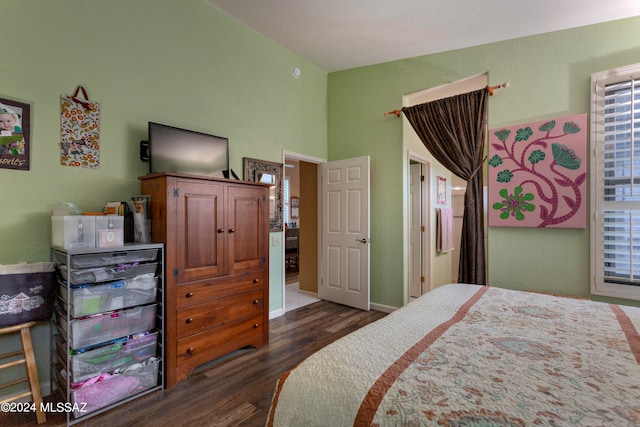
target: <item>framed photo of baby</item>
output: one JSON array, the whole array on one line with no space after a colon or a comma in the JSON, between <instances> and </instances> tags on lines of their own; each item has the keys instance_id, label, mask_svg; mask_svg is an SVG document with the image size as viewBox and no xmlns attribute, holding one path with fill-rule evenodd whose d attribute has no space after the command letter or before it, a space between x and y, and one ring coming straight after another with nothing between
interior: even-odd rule
<instances>
[{"instance_id":1,"label":"framed photo of baby","mask_svg":"<svg viewBox=\"0 0 640 427\"><path fill-rule=\"evenodd\" d=\"M29 170L30 148L30 106L27 104L11 100L0 98L0 168L22 170Z\"/></svg>"}]
</instances>

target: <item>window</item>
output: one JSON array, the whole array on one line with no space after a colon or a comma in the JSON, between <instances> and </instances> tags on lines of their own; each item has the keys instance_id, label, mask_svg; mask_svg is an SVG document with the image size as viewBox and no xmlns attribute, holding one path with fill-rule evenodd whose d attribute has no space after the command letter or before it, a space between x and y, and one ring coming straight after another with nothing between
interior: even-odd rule
<instances>
[{"instance_id":1,"label":"window","mask_svg":"<svg viewBox=\"0 0 640 427\"><path fill-rule=\"evenodd\" d=\"M284 210L283 208L284 220L285 224L289 224L291 222L290 217L290 210L289 199L290 201L289 192L289 177L285 175L284 186Z\"/></svg>"},{"instance_id":2,"label":"window","mask_svg":"<svg viewBox=\"0 0 640 427\"><path fill-rule=\"evenodd\" d=\"M592 274L591 293L600 295L640 300L640 64L599 73L592 74L591 118L591 142L592 146L591 177L591 266Z\"/></svg>"}]
</instances>

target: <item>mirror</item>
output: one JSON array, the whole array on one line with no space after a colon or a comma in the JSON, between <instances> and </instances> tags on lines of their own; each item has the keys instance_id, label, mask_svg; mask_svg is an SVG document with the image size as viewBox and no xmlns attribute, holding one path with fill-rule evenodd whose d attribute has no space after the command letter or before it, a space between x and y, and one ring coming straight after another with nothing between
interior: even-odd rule
<instances>
[{"instance_id":1,"label":"mirror","mask_svg":"<svg viewBox=\"0 0 640 427\"><path fill-rule=\"evenodd\" d=\"M270 198L269 202L270 224L270 231L282 231L283 227L282 197L282 185L283 165L278 163L248 158L244 158L244 179L248 181L258 182L270 184Z\"/></svg>"}]
</instances>

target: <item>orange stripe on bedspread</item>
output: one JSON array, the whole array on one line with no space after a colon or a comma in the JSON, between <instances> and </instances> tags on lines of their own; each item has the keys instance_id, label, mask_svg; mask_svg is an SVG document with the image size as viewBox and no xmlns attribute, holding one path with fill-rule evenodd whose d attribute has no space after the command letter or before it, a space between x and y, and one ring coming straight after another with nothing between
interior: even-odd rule
<instances>
[{"instance_id":1,"label":"orange stripe on bedspread","mask_svg":"<svg viewBox=\"0 0 640 427\"><path fill-rule=\"evenodd\" d=\"M359 409L358 413L354 422L354 426L370 426L382 400L390 388L402 373L431 345L454 324L462 320L474 304L482 297L490 287L486 286L481 288L466 302L461 306L453 317L439 325L431 331L406 352L392 365L386 370L371 388L365 397Z\"/></svg>"},{"instance_id":2,"label":"orange stripe on bedspread","mask_svg":"<svg viewBox=\"0 0 640 427\"><path fill-rule=\"evenodd\" d=\"M267 424L268 427L273 427L275 413L279 397L285 382L288 376L290 375L291 371L289 371L283 374L277 384L273 399L271 408Z\"/></svg>"},{"instance_id":3,"label":"orange stripe on bedspread","mask_svg":"<svg viewBox=\"0 0 640 427\"><path fill-rule=\"evenodd\" d=\"M631 350L637 362L640 363L640 335L631 321L627 314L618 305L610 304L610 307L614 313L626 337Z\"/></svg>"}]
</instances>

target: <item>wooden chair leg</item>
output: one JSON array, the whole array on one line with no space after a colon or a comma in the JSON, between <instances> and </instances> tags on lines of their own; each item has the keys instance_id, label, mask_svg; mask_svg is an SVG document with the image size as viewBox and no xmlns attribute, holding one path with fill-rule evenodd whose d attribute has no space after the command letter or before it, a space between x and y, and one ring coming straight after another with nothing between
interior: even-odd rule
<instances>
[{"instance_id":1,"label":"wooden chair leg","mask_svg":"<svg viewBox=\"0 0 640 427\"><path fill-rule=\"evenodd\" d=\"M29 326L20 330L22 345L24 353L30 389L36 409L36 415L37 423L40 424L46 422L46 415L42 410L42 397L34 354Z\"/></svg>"}]
</instances>

